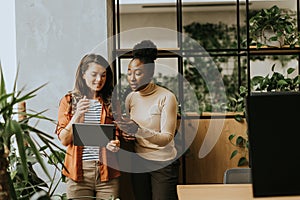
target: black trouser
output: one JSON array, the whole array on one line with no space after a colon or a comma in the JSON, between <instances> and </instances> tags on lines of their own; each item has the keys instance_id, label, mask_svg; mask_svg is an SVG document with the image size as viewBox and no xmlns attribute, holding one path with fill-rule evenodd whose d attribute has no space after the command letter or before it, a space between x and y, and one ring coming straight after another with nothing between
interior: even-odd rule
<instances>
[{"instance_id":1,"label":"black trouser","mask_svg":"<svg viewBox=\"0 0 300 200\"><path fill-rule=\"evenodd\" d=\"M176 188L178 183L179 171L179 167L180 163L179 160L175 160L174 162L160 169L155 170L150 172L140 173L133 173L132 175L133 189L135 197L135 200L178 200L177 194L177 190ZM156 162L161 165L163 162ZM150 160L149 163L154 164Z\"/></svg>"}]
</instances>

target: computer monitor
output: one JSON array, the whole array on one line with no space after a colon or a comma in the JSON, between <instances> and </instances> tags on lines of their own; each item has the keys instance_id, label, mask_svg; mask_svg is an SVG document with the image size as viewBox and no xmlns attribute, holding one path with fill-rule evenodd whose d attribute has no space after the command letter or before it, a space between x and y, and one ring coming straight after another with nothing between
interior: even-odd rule
<instances>
[{"instance_id":1,"label":"computer monitor","mask_svg":"<svg viewBox=\"0 0 300 200\"><path fill-rule=\"evenodd\" d=\"M262 93L253 93L247 97L247 113L249 141L250 146L249 149L250 163L252 171L253 191L253 197L272 196L277 196L300 195L300 92L264 92Z\"/></svg>"}]
</instances>

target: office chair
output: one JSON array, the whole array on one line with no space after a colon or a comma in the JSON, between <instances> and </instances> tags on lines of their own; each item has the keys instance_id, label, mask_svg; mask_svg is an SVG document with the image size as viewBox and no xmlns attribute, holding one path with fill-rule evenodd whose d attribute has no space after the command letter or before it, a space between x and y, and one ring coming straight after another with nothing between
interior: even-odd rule
<instances>
[{"instance_id":1,"label":"office chair","mask_svg":"<svg viewBox=\"0 0 300 200\"><path fill-rule=\"evenodd\" d=\"M229 168L231 169L227 169L224 173L223 183L226 184L245 184L252 183L251 170L251 168Z\"/></svg>"}]
</instances>

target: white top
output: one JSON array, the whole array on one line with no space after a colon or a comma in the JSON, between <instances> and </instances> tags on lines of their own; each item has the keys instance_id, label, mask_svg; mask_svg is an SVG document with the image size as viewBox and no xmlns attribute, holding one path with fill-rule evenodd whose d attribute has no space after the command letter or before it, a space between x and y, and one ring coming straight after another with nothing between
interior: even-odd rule
<instances>
[{"instance_id":1,"label":"white top","mask_svg":"<svg viewBox=\"0 0 300 200\"><path fill-rule=\"evenodd\" d=\"M84 118L84 123L100 123L102 108L102 104L97 100L90 99L90 106L87 112L85 113ZM99 147L95 146L84 146L83 150L82 159L83 160L99 160Z\"/></svg>"}]
</instances>

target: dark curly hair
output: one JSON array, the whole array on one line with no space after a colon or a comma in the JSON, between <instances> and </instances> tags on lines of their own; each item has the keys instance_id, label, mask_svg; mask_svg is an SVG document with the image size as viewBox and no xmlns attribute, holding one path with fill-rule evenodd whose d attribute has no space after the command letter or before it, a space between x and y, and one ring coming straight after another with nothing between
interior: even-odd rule
<instances>
[{"instance_id":1,"label":"dark curly hair","mask_svg":"<svg viewBox=\"0 0 300 200\"><path fill-rule=\"evenodd\" d=\"M138 59L143 63L145 64L154 63L157 57L157 53L158 53L156 45L150 40L144 40L134 46L133 51L133 59Z\"/></svg>"}]
</instances>

